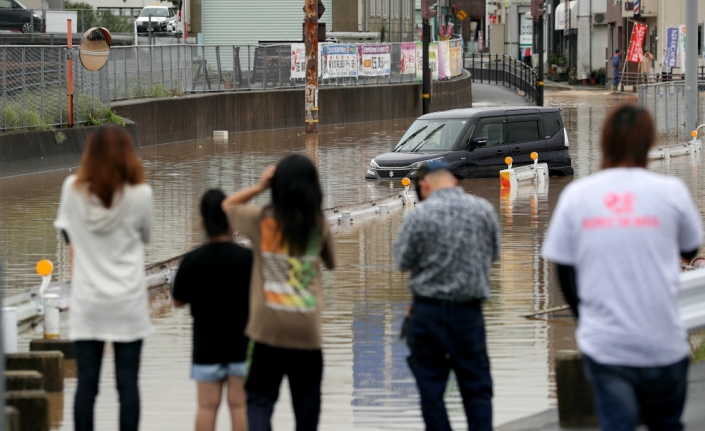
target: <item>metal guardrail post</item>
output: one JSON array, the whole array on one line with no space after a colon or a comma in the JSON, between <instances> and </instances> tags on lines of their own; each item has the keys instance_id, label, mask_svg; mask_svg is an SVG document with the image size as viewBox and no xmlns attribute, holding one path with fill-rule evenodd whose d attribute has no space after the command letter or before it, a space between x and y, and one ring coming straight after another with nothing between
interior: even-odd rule
<instances>
[{"instance_id":1,"label":"metal guardrail post","mask_svg":"<svg viewBox=\"0 0 705 431\"><path fill-rule=\"evenodd\" d=\"M221 85L223 81L221 65L220 50L220 46L216 46L215 49L216 57L216 61L218 72L218 80L219 78L218 87L219 92L221 89Z\"/></svg>"},{"instance_id":2,"label":"metal guardrail post","mask_svg":"<svg viewBox=\"0 0 705 431\"><path fill-rule=\"evenodd\" d=\"M163 51L165 48L163 45L159 47L159 48L161 63L160 62L161 68L160 66L161 72L161 83L162 87L165 87L164 78L164 60Z\"/></svg>"},{"instance_id":3,"label":"metal guardrail post","mask_svg":"<svg viewBox=\"0 0 705 431\"><path fill-rule=\"evenodd\" d=\"M154 83L153 76L153 46L154 45L150 44L149 49L149 72L150 70L149 79L149 87L153 87Z\"/></svg>"},{"instance_id":4,"label":"metal guardrail post","mask_svg":"<svg viewBox=\"0 0 705 431\"><path fill-rule=\"evenodd\" d=\"M3 56L2 85L2 107L5 108L7 107L7 47L3 45L2 50ZM3 128L7 128L6 117L3 114Z\"/></svg>"},{"instance_id":5,"label":"metal guardrail post","mask_svg":"<svg viewBox=\"0 0 705 431\"><path fill-rule=\"evenodd\" d=\"M45 72L44 68L45 62L45 53L43 45L40 52L40 94L41 114L41 118L43 122L45 116L44 101L44 96L45 84L44 80L45 76Z\"/></svg>"},{"instance_id":6,"label":"metal guardrail post","mask_svg":"<svg viewBox=\"0 0 705 431\"><path fill-rule=\"evenodd\" d=\"M23 46L21 49L22 73L21 81L22 83L22 90L21 88L22 96L22 109L25 110L26 108L26 52L26 48ZM24 114L21 117L21 126L24 127Z\"/></svg>"},{"instance_id":7,"label":"metal guardrail post","mask_svg":"<svg viewBox=\"0 0 705 431\"><path fill-rule=\"evenodd\" d=\"M141 56L138 47L135 47L135 52L137 76L137 95L138 97L142 94L141 89L141 76L140 72L141 66Z\"/></svg>"}]
</instances>

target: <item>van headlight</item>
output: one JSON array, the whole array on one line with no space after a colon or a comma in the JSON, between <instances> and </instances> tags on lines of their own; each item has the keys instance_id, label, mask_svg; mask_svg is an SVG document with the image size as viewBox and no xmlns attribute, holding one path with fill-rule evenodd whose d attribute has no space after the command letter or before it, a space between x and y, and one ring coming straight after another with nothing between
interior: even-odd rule
<instances>
[{"instance_id":1,"label":"van headlight","mask_svg":"<svg viewBox=\"0 0 705 431\"><path fill-rule=\"evenodd\" d=\"M442 156L438 158L430 159L413 163L408 167L411 169L418 169L424 164L428 162L433 161L442 160Z\"/></svg>"},{"instance_id":2,"label":"van headlight","mask_svg":"<svg viewBox=\"0 0 705 431\"><path fill-rule=\"evenodd\" d=\"M378 164L375 161L375 159L372 159L370 162L370 166L368 167L372 170L375 170L379 168Z\"/></svg>"}]
</instances>

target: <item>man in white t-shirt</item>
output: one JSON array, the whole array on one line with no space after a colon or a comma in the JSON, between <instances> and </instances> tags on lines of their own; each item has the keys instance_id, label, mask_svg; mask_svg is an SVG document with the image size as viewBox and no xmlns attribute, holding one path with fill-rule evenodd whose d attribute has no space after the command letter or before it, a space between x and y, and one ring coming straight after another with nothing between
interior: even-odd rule
<instances>
[{"instance_id":1,"label":"man in white t-shirt","mask_svg":"<svg viewBox=\"0 0 705 431\"><path fill-rule=\"evenodd\" d=\"M691 258L696 255L703 235L700 215L685 184L678 179L646 171L647 154L654 137L653 121L647 110L629 105L618 107L607 118L602 133L603 169L589 177L573 182L562 193L548 229L542 252L545 258L557 264L561 288L579 320L576 336L594 392L600 423L603 430L634 430L640 414L650 429L682 430L681 417L686 394L689 345L677 304L681 258Z\"/></svg>"}]
</instances>

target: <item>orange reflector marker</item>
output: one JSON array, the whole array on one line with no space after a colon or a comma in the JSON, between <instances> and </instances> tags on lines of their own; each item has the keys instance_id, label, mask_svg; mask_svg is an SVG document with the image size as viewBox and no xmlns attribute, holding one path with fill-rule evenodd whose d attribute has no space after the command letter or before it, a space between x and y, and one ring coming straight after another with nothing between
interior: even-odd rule
<instances>
[{"instance_id":1,"label":"orange reflector marker","mask_svg":"<svg viewBox=\"0 0 705 431\"><path fill-rule=\"evenodd\" d=\"M694 139L695 138L698 136L698 132L695 130L694 129L691 133L691 135Z\"/></svg>"},{"instance_id":2,"label":"orange reflector marker","mask_svg":"<svg viewBox=\"0 0 705 431\"><path fill-rule=\"evenodd\" d=\"M38 262L36 266L36 270L39 275L43 277L45 277L51 275L53 271L53 265L51 261L44 259Z\"/></svg>"},{"instance_id":3,"label":"orange reflector marker","mask_svg":"<svg viewBox=\"0 0 705 431\"><path fill-rule=\"evenodd\" d=\"M500 174L500 182L501 188L510 188L511 183L510 180L510 172L508 171L501 171Z\"/></svg>"},{"instance_id":4,"label":"orange reflector marker","mask_svg":"<svg viewBox=\"0 0 705 431\"><path fill-rule=\"evenodd\" d=\"M401 182L404 187L406 187L410 185L410 182L409 178L405 177L404 177Z\"/></svg>"},{"instance_id":5,"label":"orange reflector marker","mask_svg":"<svg viewBox=\"0 0 705 431\"><path fill-rule=\"evenodd\" d=\"M510 165L513 163L513 158L509 156L505 158L505 164Z\"/></svg>"},{"instance_id":6,"label":"orange reflector marker","mask_svg":"<svg viewBox=\"0 0 705 431\"><path fill-rule=\"evenodd\" d=\"M538 153L536 152L532 152L530 155L531 159L533 160L537 160L538 158Z\"/></svg>"}]
</instances>

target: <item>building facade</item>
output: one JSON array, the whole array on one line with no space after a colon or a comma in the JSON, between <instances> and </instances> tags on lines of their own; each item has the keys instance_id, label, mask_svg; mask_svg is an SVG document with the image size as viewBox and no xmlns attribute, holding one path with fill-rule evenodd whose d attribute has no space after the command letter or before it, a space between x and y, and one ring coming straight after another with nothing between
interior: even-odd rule
<instances>
[{"instance_id":1,"label":"building facade","mask_svg":"<svg viewBox=\"0 0 705 431\"><path fill-rule=\"evenodd\" d=\"M408 42L417 40L415 30L415 0L332 0L332 32L377 32L383 35L382 39L386 42Z\"/></svg>"}]
</instances>

